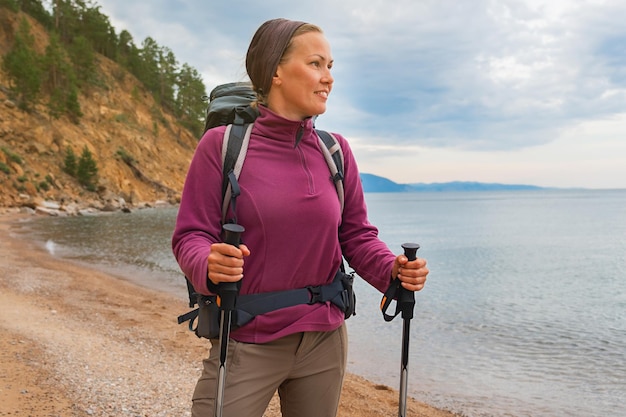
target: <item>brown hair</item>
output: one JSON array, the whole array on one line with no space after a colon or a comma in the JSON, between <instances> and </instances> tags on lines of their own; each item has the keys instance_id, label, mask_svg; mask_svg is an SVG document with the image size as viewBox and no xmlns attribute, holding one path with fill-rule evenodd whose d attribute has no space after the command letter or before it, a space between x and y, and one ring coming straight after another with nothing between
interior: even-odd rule
<instances>
[{"instance_id":1,"label":"brown hair","mask_svg":"<svg viewBox=\"0 0 626 417\"><path fill-rule=\"evenodd\" d=\"M323 32L318 26L303 22L279 18L266 21L258 28L251 41L246 56L246 69L259 103L266 104L267 99L277 67L291 51L293 38L302 34L310 32Z\"/></svg>"}]
</instances>

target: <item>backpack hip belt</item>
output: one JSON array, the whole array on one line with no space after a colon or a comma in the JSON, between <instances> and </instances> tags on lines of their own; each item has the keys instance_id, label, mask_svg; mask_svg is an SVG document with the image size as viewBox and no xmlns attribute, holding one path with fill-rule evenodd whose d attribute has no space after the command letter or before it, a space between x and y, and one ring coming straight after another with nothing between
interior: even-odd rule
<instances>
[{"instance_id":1,"label":"backpack hip belt","mask_svg":"<svg viewBox=\"0 0 626 417\"><path fill-rule=\"evenodd\" d=\"M280 309L298 305L330 302L340 308L346 319L355 314L356 299L352 288L353 280L353 274L347 274L340 269L336 273L332 283L319 286L309 286L305 288L264 293L242 295L238 296L232 324L233 330L243 326L259 315ZM219 336L219 308L216 301L217 296L213 295L208 296L196 294L197 298L198 308L178 317L178 325L189 320L189 329L195 332L197 336L210 339ZM196 318L198 322L194 329Z\"/></svg>"}]
</instances>

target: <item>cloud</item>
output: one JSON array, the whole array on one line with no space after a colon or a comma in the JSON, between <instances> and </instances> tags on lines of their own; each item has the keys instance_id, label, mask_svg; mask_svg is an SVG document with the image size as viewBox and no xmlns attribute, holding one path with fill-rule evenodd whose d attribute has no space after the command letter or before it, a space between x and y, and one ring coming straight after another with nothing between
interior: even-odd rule
<instances>
[{"instance_id":1,"label":"cloud","mask_svg":"<svg viewBox=\"0 0 626 417\"><path fill-rule=\"evenodd\" d=\"M199 0L136 2L105 0L99 2L117 30L128 29L139 45L145 36L152 36L161 45L170 47L181 62L187 62L201 73L208 88L228 81L245 79L244 55L254 30L266 19L281 17L309 21L322 27L333 48L335 85L329 101L328 112L320 117L319 124L324 128L342 133L363 149L420 147L424 149L455 149L459 152L511 152L534 148L551 150L547 145L560 139L566 129L594 120L603 120L626 112L626 4L618 0L545 1L535 0L416 1L410 0L385 1L319 0L312 2L292 2L284 0L242 1L235 6L230 2L217 1L208 4Z\"/></svg>"}]
</instances>

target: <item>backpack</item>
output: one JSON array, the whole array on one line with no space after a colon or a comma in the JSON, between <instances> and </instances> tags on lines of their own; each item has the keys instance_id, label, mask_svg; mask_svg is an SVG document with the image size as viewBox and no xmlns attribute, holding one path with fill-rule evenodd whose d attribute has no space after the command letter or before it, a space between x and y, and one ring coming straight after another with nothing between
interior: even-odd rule
<instances>
[{"instance_id":1,"label":"backpack","mask_svg":"<svg viewBox=\"0 0 626 417\"><path fill-rule=\"evenodd\" d=\"M226 125L222 149L222 223L232 222L236 223L236 200L240 192L237 180L243 166L254 122L258 114L257 109L249 104L257 98L250 84L236 82L216 86L209 95L204 132L214 127ZM320 286L261 294L239 295L235 312L233 327L236 328L244 325L257 315L278 309L305 303L310 304L329 301L338 306L344 313L345 319L355 314L355 297L352 287L354 273L346 274L343 263L331 284ZM213 338L219 334L219 310L215 296L198 295L188 279L186 279L189 298L189 307L193 308L198 303L198 308L178 317L179 324L189 320L189 329L195 332L198 337ZM332 180L336 188L342 213L344 208L343 167L343 155L340 145L333 135L325 131L316 129L321 145L322 152L328 165ZM229 208L233 216L227 220ZM195 319L198 318L198 325L194 328Z\"/></svg>"}]
</instances>

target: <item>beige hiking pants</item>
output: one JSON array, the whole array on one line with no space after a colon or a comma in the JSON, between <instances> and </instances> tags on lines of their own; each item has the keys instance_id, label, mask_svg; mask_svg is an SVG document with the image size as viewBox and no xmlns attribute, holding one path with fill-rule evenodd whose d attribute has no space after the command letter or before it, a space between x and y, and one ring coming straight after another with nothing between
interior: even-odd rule
<instances>
[{"instance_id":1,"label":"beige hiking pants","mask_svg":"<svg viewBox=\"0 0 626 417\"><path fill-rule=\"evenodd\" d=\"M226 381L223 413L223 417L261 417L277 389L280 396L281 409L283 417L336 417L346 364L347 352L347 333L345 322L339 329L329 332L307 332L294 334L265 344L248 344L230 340L226 365ZM192 417L213 417L219 361L219 343L214 339L209 358L203 361L204 368L193 395Z\"/></svg>"}]
</instances>

